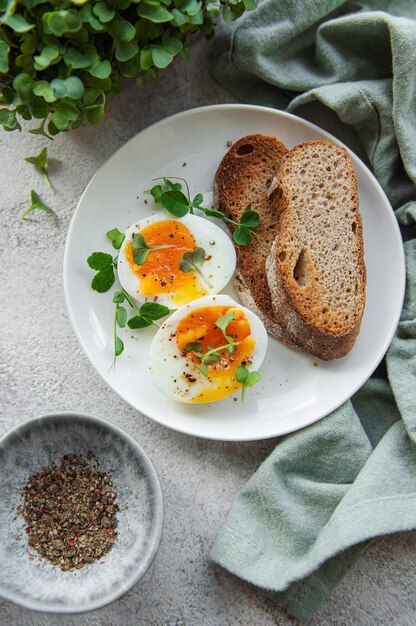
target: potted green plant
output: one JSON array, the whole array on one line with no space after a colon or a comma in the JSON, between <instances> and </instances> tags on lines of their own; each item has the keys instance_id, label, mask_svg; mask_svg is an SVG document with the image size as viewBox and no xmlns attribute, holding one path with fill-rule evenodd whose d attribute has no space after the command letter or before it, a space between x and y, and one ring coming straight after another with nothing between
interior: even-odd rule
<instances>
[{"instance_id":1,"label":"potted green plant","mask_svg":"<svg viewBox=\"0 0 416 626\"><path fill-rule=\"evenodd\" d=\"M77 128L85 118L92 124L99 124L104 120L105 108L111 96L121 91L124 79L134 79L138 84L155 79L158 71L167 67L177 55L187 58L192 34L200 31L207 37L212 37L217 22L221 16L228 22L235 20L247 9L255 8L256 0L0 0L0 90L1 94L0 123L6 131L21 129L19 119L39 121L29 132L50 137L60 132Z\"/></svg>"}]
</instances>

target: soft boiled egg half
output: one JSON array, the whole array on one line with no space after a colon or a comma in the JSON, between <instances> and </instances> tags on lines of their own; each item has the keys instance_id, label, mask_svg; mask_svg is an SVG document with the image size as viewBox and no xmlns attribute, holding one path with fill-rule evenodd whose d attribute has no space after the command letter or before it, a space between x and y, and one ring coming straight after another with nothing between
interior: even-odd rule
<instances>
[{"instance_id":1,"label":"soft boiled egg half","mask_svg":"<svg viewBox=\"0 0 416 626\"><path fill-rule=\"evenodd\" d=\"M177 401L189 403L205 403L219 400L233 394L242 387L236 378L236 367L243 365L250 371L259 369L264 359L267 347L267 333L262 322L254 313L236 302L229 296L221 294L214 296L207 296L182 306L169 317L158 330L151 345L148 356L148 366L158 389L169 398ZM200 367L204 360L206 367ZM216 324L222 319L223 323Z\"/></svg>"},{"instance_id":2,"label":"soft boiled egg half","mask_svg":"<svg viewBox=\"0 0 416 626\"><path fill-rule=\"evenodd\" d=\"M236 262L235 250L231 240L225 232L210 221L189 213L180 219L163 213L158 213L141 220L127 229L118 259L118 275L120 283L127 293L140 302L153 301L174 309L203 296L220 292L230 280L235 270ZM191 253L198 248L204 249L203 264L196 271L188 264L185 272L181 268L181 260L186 253ZM135 263L133 244L135 234L141 235L140 241L151 249L141 264Z\"/></svg>"}]
</instances>

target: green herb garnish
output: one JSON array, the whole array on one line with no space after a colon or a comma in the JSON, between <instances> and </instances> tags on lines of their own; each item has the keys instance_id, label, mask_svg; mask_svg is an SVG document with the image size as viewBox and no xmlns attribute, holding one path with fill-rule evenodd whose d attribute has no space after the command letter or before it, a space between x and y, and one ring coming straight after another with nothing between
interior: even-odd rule
<instances>
[{"instance_id":1,"label":"green herb garnish","mask_svg":"<svg viewBox=\"0 0 416 626\"><path fill-rule=\"evenodd\" d=\"M53 209L44 203L39 196L33 189L30 193L30 198L31 202L29 206L23 213L21 217L24 219L31 211L36 210L40 210L49 213L54 213Z\"/></svg>"},{"instance_id":2,"label":"green herb garnish","mask_svg":"<svg viewBox=\"0 0 416 626\"><path fill-rule=\"evenodd\" d=\"M169 314L169 308L154 302L147 302L138 307L133 298L131 298L123 288L114 294L113 301L116 306L114 314L114 357L112 367L115 367L117 357L121 355L124 349L124 345L117 333L117 327L124 328L127 324L130 329L144 328L152 325L159 326L154 322ZM101 293L108 291L115 282L115 274L114 269L117 265L118 255L114 257L110 254L103 252L94 252L88 257L87 262L90 268L96 271L91 283L91 287L95 290ZM107 232L107 236L110 240L114 248L119 250L124 240L124 234L116 228ZM125 300L133 310L134 314L129 320L127 310L122 306L120 306ZM139 243L142 236L139 234ZM161 246L164 247L174 247L172 246Z\"/></svg>"},{"instance_id":3,"label":"green herb garnish","mask_svg":"<svg viewBox=\"0 0 416 626\"><path fill-rule=\"evenodd\" d=\"M255 385L261 378L260 372L256 371L250 371L244 366L240 366L236 368L236 378L239 383L242 384L242 401L244 401L246 389Z\"/></svg>"},{"instance_id":4,"label":"green herb garnish","mask_svg":"<svg viewBox=\"0 0 416 626\"><path fill-rule=\"evenodd\" d=\"M171 245L149 246L146 242L144 237L140 233L136 233L133 238L132 249L134 262L138 265L143 265L146 261L148 254L153 250L165 249L170 248L174 248L176 245Z\"/></svg>"},{"instance_id":5,"label":"green herb garnish","mask_svg":"<svg viewBox=\"0 0 416 626\"><path fill-rule=\"evenodd\" d=\"M202 350L203 348L201 342L189 342L185 347L185 352L194 352L195 356L200 359L199 371L207 378L209 371L207 366L217 362L224 357L221 356L220 351L225 349L230 355L234 353L238 344L239 346L241 342L235 342L231 335L227 335L226 330L229 323L235 318L235 313L233 312L223 316L217 320L215 324L222 332L227 342L226 344L214 348L210 348L207 352L203 353Z\"/></svg>"},{"instance_id":6,"label":"green herb garnish","mask_svg":"<svg viewBox=\"0 0 416 626\"><path fill-rule=\"evenodd\" d=\"M124 301L124 294L121 292L116 292L113 297L113 302L116 304L114 316L113 334L114 340L114 357L112 365L113 369L115 366L117 357L121 355L124 350L124 346L123 342L117 334L117 326L123 329L126 325L127 319L127 312L124 307L120 306Z\"/></svg>"},{"instance_id":7,"label":"green herb garnish","mask_svg":"<svg viewBox=\"0 0 416 626\"><path fill-rule=\"evenodd\" d=\"M229 218L223 213L215 209L211 209L201 206L204 197L199 193L191 200L188 183L183 179L178 177L164 178L164 186L157 184L148 191L153 197L156 204L160 204L163 208L173 215L180 218L189 213L193 213L195 208L204 211L205 215L218 218L236 227L233 233L233 238L234 242L240 245L246 245L250 243L253 235L259 238L263 238L252 229L258 227L260 223L259 215L248 206L246 211L242 215L239 222ZM170 179L181 180L185 183L186 189L186 195L182 190L182 185L179 183L175 183Z\"/></svg>"},{"instance_id":8,"label":"green herb garnish","mask_svg":"<svg viewBox=\"0 0 416 626\"><path fill-rule=\"evenodd\" d=\"M147 302L142 304L139 309L123 289L123 293L136 314L128 322L129 328L134 329L147 327L152 325L159 326L154 322L169 314L170 311L168 307L154 302Z\"/></svg>"},{"instance_id":9,"label":"green herb garnish","mask_svg":"<svg viewBox=\"0 0 416 626\"><path fill-rule=\"evenodd\" d=\"M48 163L47 150L46 145L38 155L27 157L23 159L34 166L43 176L46 182L50 188L53 188L53 185L49 177L48 172Z\"/></svg>"},{"instance_id":10,"label":"green herb garnish","mask_svg":"<svg viewBox=\"0 0 416 626\"><path fill-rule=\"evenodd\" d=\"M97 272L93 278L91 284L91 288L101 293L108 291L111 288L115 281L114 267L117 265L117 256L113 258L111 254L100 252L94 252L88 257L87 262L90 268Z\"/></svg>"},{"instance_id":11,"label":"green herb garnish","mask_svg":"<svg viewBox=\"0 0 416 626\"><path fill-rule=\"evenodd\" d=\"M213 289L213 285L203 273L200 268L203 264L205 260L206 254L204 248L197 247L192 251L186 252L180 260L179 263L179 267L182 272L188 273L192 271L195 271L207 285L211 289Z\"/></svg>"},{"instance_id":12,"label":"green herb garnish","mask_svg":"<svg viewBox=\"0 0 416 626\"><path fill-rule=\"evenodd\" d=\"M138 329L148 327L152 325L158 326L154 321L164 317L170 313L169 308L163 305L156 303L145 303L138 307L132 298L123 289L114 293L113 300L116 306L114 316L114 357L112 367L115 367L117 357L121 355L124 349L124 345L117 333L117 327L124 328L127 324L130 329ZM135 315L127 321L128 315L127 310L121 305L125 300L130 305Z\"/></svg>"},{"instance_id":13,"label":"green herb garnish","mask_svg":"<svg viewBox=\"0 0 416 626\"><path fill-rule=\"evenodd\" d=\"M106 233L106 235L112 242L113 247L118 250L119 250L125 238L125 237L124 233L123 233L116 228L114 228Z\"/></svg>"},{"instance_id":14,"label":"green herb garnish","mask_svg":"<svg viewBox=\"0 0 416 626\"><path fill-rule=\"evenodd\" d=\"M235 351L235 345L237 345L233 343L233 338L231 335L227 335L226 331L228 324L235 318L235 312L230 313L225 315L218 319L215 324L222 332L226 341L228 342L227 352L232 355Z\"/></svg>"}]
</instances>

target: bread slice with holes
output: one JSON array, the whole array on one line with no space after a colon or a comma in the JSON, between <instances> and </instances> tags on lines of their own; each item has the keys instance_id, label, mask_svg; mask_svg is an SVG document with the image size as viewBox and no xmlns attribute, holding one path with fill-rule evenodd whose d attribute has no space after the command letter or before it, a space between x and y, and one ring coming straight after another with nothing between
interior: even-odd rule
<instances>
[{"instance_id":1,"label":"bread slice with holes","mask_svg":"<svg viewBox=\"0 0 416 626\"><path fill-rule=\"evenodd\" d=\"M326 360L343 357L352 349L359 331L365 305L366 271L364 260L363 235L355 175L348 152L327 141L311 141L296 146L283 158L271 188L275 210L279 212L278 231L266 263L267 277L275 316L289 337L304 350Z\"/></svg>"},{"instance_id":2,"label":"bread slice with holes","mask_svg":"<svg viewBox=\"0 0 416 626\"><path fill-rule=\"evenodd\" d=\"M253 134L241 138L235 142L223 158L217 170L214 185L214 207L223 212L230 218L238 222L245 211L250 208L260 215L260 225L256 230L259 236L254 236L251 243L245 246L236 246L237 264L234 285L243 304L258 315L271 335L292 347L296 347L287 335L274 315L265 267L265 261L269 254L276 235L278 215L275 207L269 196L269 188L283 157L287 151L285 145L275 137L258 134Z\"/></svg>"}]
</instances>

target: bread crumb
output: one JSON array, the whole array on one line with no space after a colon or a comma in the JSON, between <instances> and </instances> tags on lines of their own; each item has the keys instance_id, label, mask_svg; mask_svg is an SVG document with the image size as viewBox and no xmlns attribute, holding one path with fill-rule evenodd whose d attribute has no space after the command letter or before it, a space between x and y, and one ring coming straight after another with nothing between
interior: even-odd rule
<instances>
[{"instance_id":1,"label":"bread crumb","mask_svg":"<svg viewBox=\"0 0 416 626\"><path fill-rule=\"evenodd\" d=\"M318 363L317 362L313 362L313 366L316 367L318 367Z\"/></svg>"},{"instance_id":2,"label":"bread crumb","mask_svg":"<svg viewBox=\"0 0 416 626\"><path fill-rule=\"evenodd\" d=\"M233 144L234 143L230 140L226 140L228 141L226 143L227 147L231 147Z\"/></svg>"}]
</instances>

